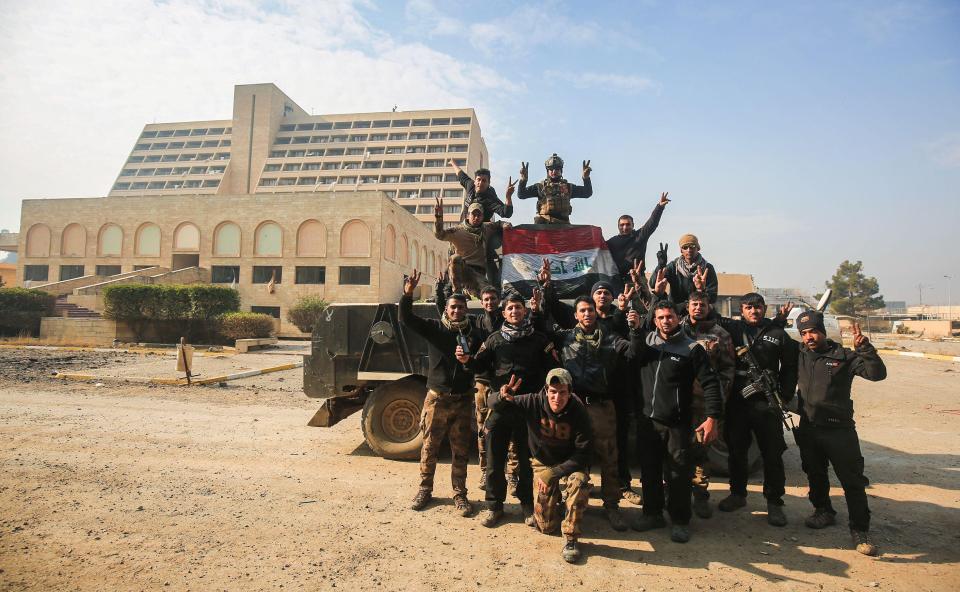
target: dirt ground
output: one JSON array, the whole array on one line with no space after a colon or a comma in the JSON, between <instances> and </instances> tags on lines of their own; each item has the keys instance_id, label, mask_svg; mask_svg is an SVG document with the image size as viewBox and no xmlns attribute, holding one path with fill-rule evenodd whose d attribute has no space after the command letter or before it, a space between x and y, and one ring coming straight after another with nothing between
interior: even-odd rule
<instances>
[{"instance_id":1,"label":"dirt ground","mask_svg":"<svg viewBox=\"0 0 960 592\"><path fill-rule=\"evenodd\" d=\"M788 527L779 529L766 525L758 478L752 481L747 510L692 522L693 541L686 545L670 543L668 531L615 533L605 522L596 499L584 523L584 562L569 566L560 559L561 538L542 535L521 524L518 506L508 504L509 520L492 530L453 514L446 462L438 467L437 502L421 514L406 509L418 483L417 464L379 459L363 444L358 414L329 429L305 426L319 403L302 395L299 369L214 386L188 388L115 383L64 382L49 377L56 370L74 371L132 362L119 353L0 349L0 590L134 590L347 589L420 590L477 589L536 590L568 588L595 590L960 590L960 363L886 356L890 377L883 383L854 382L859 428L869 479L874 536L884 555L869 559L850 550L842 491L833 489L840 525L817 532L801 524L810 509L794 443L786 453ZM476 464L469 471L470 498L479 501ZM715 478L714 501L724 496L725 483Z\"/></svg>"}]
</instances>

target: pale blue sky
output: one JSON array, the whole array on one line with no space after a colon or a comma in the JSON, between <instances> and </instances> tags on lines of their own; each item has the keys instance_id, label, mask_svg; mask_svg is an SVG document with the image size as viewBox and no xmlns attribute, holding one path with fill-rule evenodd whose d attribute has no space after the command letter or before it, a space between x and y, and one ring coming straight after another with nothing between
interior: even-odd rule
<instances>
[{"instance_id":1,"label":"pale blue sky","mask_svg":"<svg viewBox=\"0 0 960 592\"><path fill-rule=\"evenodd\" d=\"M947 303L947 274L960 280L960 255L953 244L960 216L960 9L957 2L530 2L261 2L234 0L207 3L104 0L50 7L3 2L0 47L0 227L19 228L19 199L34 197L97 196L107 192L143 123L229 117L235 83L274 82L305 108L325 112L474 106L486 138L498 191L527 159L536 178L545 157L555 150L568 162L567 177L578 178L580 160L590 158L594 169L594 198L575 204L574 219L614 233L616 216L626 211L643 221L662 190L674 198L654 239L669 242L674 256L678 235L691 231L700 237L705 257L721 271L752 273L760 287L820 287L843 259L861 259L888 299L917 302L917 283L925 283L924 302ZM523 203L513 221L529 222L533 204Z\"/></svg>"}]
</instances>

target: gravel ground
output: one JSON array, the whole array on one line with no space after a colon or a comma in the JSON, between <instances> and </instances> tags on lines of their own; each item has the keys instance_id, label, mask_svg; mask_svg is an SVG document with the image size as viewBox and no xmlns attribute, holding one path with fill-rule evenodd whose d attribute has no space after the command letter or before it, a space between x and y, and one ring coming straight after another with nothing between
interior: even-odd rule
<instances>
[{"instance_id":1,"label":"gravel ground","mask_svg":"<svg viewBox=\"0 0 960 592\"><path fill-rule=\"evenodd\" d=\"M520 522L516 505L508 504L508 521L492 531L453 513L445 461L438 466L437 502L421 514L406 509L418 485L417 464L376 458L363 443L357 414L328 429L305 426L318 404L300 393L299 370L216 387L183 388L114 383L99 385L50 379L49 373L68 363L74 368L130 362L128 355L106 352L0 351L0 590L274 589L496 590L771 590L960 590L960 363L887 357L890 379L880 383L854 382L858 423L867 469L874 536L884 554L879 558L866 558L850 550L845 528L846 508L839 489L832 491L840 525L817 532L804 528L801 521L810 510L795 445L786 452L788 526L779 530L765 524L759 481L751 481L748 509L692 522L693 540L687 546L670 543L667 531L616 533L602 519L599 500L593 500L584 525L584 563L568 566L559 558L560 538L537 534ZM469 467L470 499L478 501L476 465ZM715 501L724 495L725 483L717 478L712 485Z\"/></svg>"}]
</instances>

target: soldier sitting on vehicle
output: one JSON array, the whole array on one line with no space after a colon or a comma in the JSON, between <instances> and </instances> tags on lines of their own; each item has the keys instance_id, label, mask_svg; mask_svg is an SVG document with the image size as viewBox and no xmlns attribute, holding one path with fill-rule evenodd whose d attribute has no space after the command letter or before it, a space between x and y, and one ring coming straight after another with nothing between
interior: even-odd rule
<instances>
[{"instance_id":1,"label":"soldier sitting on vehicle","mask_svg":"<svg viewBox=\"0 0 960 592\"><path fill-rule=\"evenodd\" d=\"M799 359L799 399L800 423L797 436L803 470L807 474L809 485L809 499L816 510L804 523L810 528L819 529L835 524L835 512L831 504L828 464L832 464L842 486L847 504L851 537L857 552L871 556L877 555L879 551L869 538L870 511L865 490L864 463L855 426L851 396L851 383L856 375L871 381L886 379L886 368L874 347L862 333L858 324L853 325L854 351L850 350L827 338L822 313L807 310L796 318L797 328L803 341Z\"/></svg>"},{"instance_id":2,"label":"soldier sitting on vehicle","mask_svg":"<svg viewBox=\"0 0 960 592\"><path fill-rule=\"evenodd\" d=\"M547 178L531 187L527 187L529 162L521 163L518 195L519 199L537 198L537 214L534 218L534 224L569 224L572 207L570 200L574 198L589 198L592 194L592 183L590 177L591 169L589 160L583 161L582 177L584 185L578 186L570 183L562 177L564 161L555 153L544 162L547 172Z\"/></svg>"},{"instance_id":3,"label":"soldier sitting on vehicle","mask_svg":"<svg viewBox=\"0 0 960 592\"><path fill-rule=\"evenodd\" d=\"M718 279L714 266L706 261L700 253L700 244L698 238L692 234L686 234L680 237L679 243L681 251L681 256L668 263L667 258L667 243L661 243L657 254L658 264L652 273L649 284L652 288L655 285L659 270L663 269L669 286L669 297L679 307L684 307L690 293L696 289L705 292L708 296L711 305L716 302L718 291Z\"/></svg>"},{"instance_id":4,"label":"soldier sitting on vehicle","mask_svg":"<svg viewBox=\"0 0 960 592\"><path fill-rule=\"evenodd\" d=\"M478 299L481 291L486 285L495 285L499 272L491 268L490 246L492 241L499 240L504 228L510 225L501 221L483 222L483 206L475 202L469 206L466 220L453 228L444 229L442 202L437 198L435 208L435 238L451 243L455 251L448 263L450 281L455 292L466 293ZM512 183L508 188L508 196L512 194L514 187Z\"/></svg>"},{"instance_id":5,"label":"soldier sitting on vehicle","mask_svg":"<svg viewBox=\"0 0 960 592\"><path fill-rule=\"evenodd\" d=\"M420 280L420 273L413 269L412 275L404 279L403 292L399 305L399 320L404 326L423 337L429 343L429 369L427 375L427 393L421 417L421 430L424 436L420 464L421 481L419 490L411 505L414 510L423 510L431 500L438 453L443 438L448 436L451 453L451 473L455 509L464 516L469 516L474 510L467 498L466 475L472 429L474 375L455 360L454 351L459 347L466 351L475 351L487 336L466 314L467 306L466 299L457 293L449 297L440 320L422 319L413 312L413 294Z\"/></svg>"},{"instance_id":6,"label":"soldier sitting on vehicle","mask_svg":"<svg viewBox=\"0 0 960 592\"><path fill-rule=\"evenodd\" d=\"M728 397L733 382L736 365L736 359L730 335L711 315L712 310L707 295L699 291L694 291L689 296L687 303L687 315L681 320L681 325L688 335L702 345L707 353L712 367L718 374L724 399ZM710 477L707 465L707 446L698 440L693 443L691 450L695 463L693 482L693 511L699 518L709 518L713 515L709 502L709 490ZM706 411L703 387L695 380L693 394L693 425L700 425L706 418Z\"/></svg>"},{"instance_id":7,"label":"soldier sitting on vehicle","mask_svg":"<svg viewBox=\"0 0 960 592\"><path fill-rule=\"evenodd\" d=\"M588 504L590 488L588 465L591 453L592 439L590 418L582 403L572 392L573 378L567 370L557 367L547 374L544 387L535 393L517 395L523 387L522 379L512 376L495 395L494 407L501 408L508 405L516 408L527 425L528 442L534 474L533 491L534 498L533 521L538 530L546 534L553 534L559 529L566 538L561 557L572 564L580 558L578 539L581 534L580 524ZM565 512L560 506L565 503Z\"/></svg>"},{"instance_id":8,"label":"soldier sitting on vehicle","mask_svg":"<svg viewBox=\"0 0 960 592\"><path fill-rule=\"evenodd\" d=\"M483 222L490 222L494 214L504 218L510 218L514 212L510 192L508 192L505 203L499 199L495 190L490 184L491 177L489 169L483 168L477 169L472 180L453 159L449 159L448 165L455 169L458 181L465 190L465 196L461 218L464 218L470 205L477 202L483 207Z\"/></svg>"}]
</instances>

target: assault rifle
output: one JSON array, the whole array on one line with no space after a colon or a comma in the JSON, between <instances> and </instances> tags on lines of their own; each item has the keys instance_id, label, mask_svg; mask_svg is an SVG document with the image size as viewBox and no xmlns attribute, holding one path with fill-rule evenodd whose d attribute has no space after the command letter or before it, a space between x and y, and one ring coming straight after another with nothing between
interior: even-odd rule
<instances>
[{"instance_id":1,"label":"assault rifle","mask_svg":"<svg viewBox=\"0 0 960 592\"><path fill-rule=\"evenodd\" d=\"M742 346L736 350L737 357L743 360L747 367L747 372L751 382L740 391L744 399L759 394L765 396L771 409L777 411L783 424L788 431L795 433L796 427L793 423L792 417L784 404L778 378L774 372L760 367L749 346Z\"/></svg>"}]
</instances>

